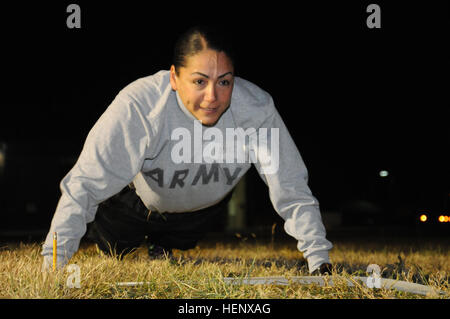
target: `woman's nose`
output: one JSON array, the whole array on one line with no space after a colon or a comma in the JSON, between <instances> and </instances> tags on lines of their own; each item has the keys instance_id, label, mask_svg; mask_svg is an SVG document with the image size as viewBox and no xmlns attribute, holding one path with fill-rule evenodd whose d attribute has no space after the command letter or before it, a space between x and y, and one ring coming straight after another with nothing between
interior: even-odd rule
<instances>
[{"instance_id":1,"label":"woman's nose","mask_svg":"<svg viewBox=\"0 0 450 319\"><path fill-rule=\"evenodd\" d=\"M204 99L209 102L212 102L216 100L216 95L215 86L212 84L211 84L206 88L205 97Z\"/></svg>"}]
</instances>

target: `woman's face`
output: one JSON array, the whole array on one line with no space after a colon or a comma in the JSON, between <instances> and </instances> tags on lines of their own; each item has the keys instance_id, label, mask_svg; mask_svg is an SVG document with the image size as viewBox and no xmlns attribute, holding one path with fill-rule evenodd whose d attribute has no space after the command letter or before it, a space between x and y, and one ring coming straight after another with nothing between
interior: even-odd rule
<instances>
[{"instance_id":1,"label":"woman's face","mask_svg":"<svg viewBox=\"0 0 450 319\"><path fill-rule=\"evenodd\" d=\"M186 58L186 67L180 67L178 76L173 65L171 68L171 75L170 80L173 89L177 91L185 107L204 125L211 126L215 124L226 109L229 107L234 83L234 69L231 61L225 53L209 49L205 49L194 55Z\"/></svg>"}]
</instances>

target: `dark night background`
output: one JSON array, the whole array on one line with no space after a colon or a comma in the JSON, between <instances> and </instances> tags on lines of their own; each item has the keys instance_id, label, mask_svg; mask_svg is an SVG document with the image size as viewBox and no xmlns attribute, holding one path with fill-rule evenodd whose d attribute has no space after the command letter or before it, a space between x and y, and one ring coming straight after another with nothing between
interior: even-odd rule
<instances>
[{"instance_id":1,"label":"dark night background","mask_svg":"<svg viewBox=\"0 0 450 319\"><path fill-rule=\"evenodd\" d=\"M121 88L136 79L170 67L173 44L177 36L189 26L201 23L218 23L228 26L234 36L238 49L237 75L246 78L269 92L301 152L310 174L310 186L325 212L341 214L343 226L356 224L378 229L390 226L416 230L410 234L419 235L417 217L420 212L449 215L449 125L448 118L449 68L448 35L449 7L445 2L373 1L381 6L381 29L368 29L366 23L368 2L280 2L275 8L271 1L251 5L225 2L218 5L192 3L183 7L176 3L165 6L128 2L103 2L71 1L81 6L81 29L68 29L66 23L68 2L53 4L41 1L3 6L0 25L2 46L2 93L0 119L0 145L5 155L4 167L0 169L0 236L10 235L15 231L47 230L59 196L59 182L73 165L92 126ZM247 224L249 228L281 222L270 204L265 186L253 168L247 178ZM447 237L449 224L436 223L431 232ZM387 170L390 174L383 179L379 175L379 170Z\"/></svg>"}]
</instances>

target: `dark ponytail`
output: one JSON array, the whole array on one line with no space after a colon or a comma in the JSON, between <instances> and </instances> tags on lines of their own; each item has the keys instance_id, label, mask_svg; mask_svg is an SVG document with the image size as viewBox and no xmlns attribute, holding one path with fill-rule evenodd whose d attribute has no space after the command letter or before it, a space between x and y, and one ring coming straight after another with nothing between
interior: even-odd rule
<instances>
[{"instance_id":1,"label":"dark ponytail","mask_svg":"<svg viewBox=\"0 0 450 319\"><path fill-rule=\"evenodd\" d=\"M231 61L234 66L235 64L235 59L234 50L231 39L230 34L224 30L218 27L206 26L196 26L190 28L181 35L175 43L172 62L178 75L179 71L179 67L186 67L186 58L192 56L205 49L211 49L220 52L224 52Z\"/></svg>"}]
</instances>

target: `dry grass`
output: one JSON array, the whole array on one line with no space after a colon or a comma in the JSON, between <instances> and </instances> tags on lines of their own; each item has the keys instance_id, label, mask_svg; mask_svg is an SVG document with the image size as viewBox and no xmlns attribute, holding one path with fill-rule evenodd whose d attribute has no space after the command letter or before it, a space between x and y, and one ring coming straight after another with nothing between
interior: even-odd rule
<instances>
[{"instance_id":1,"label":"dry grass","mask_svg":"<svg viewBox=\"0 0 450 319\"><path fill-rule=\"evenodd\" d=\"M3 245L0 250L0 298L75 298L79 299L94 298L99 299L108 298L211 298L216 299L229 298L233 299L274 298L278 299L291 298L383 298L449 298L449 276L450 272L448 247L436 245L388 245L336 243L330 254L332 260L336 267L336 272L333 276L334 286L325 286L292 284L287 286L269 285L231 285L224 283L222 277L271 276L283 276L287 278L294 276L308 275L305 261L296 249L294 242L274 245L268 244L243 242L231 244L220 243L212 244L201 244L195 249L187 251L175 251L172 259L150 260L143 247L122 261L104 256L92 245L84 245L69 262L79 266L81 271L81 288L68 288L66 282L69 275L66 270L46 273L41 272L40 244L17 244ZM392 278L429 285L448 294L423 296L391 290L379 289L370 289L356 282L354 287L347 287L346 279L353 275L365 276L365 270L371 262L380 265L383 277ZM116 282L145 282L147 284L135 287L119 287Z\"/></svg>"}]
</instances>

